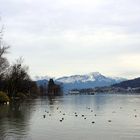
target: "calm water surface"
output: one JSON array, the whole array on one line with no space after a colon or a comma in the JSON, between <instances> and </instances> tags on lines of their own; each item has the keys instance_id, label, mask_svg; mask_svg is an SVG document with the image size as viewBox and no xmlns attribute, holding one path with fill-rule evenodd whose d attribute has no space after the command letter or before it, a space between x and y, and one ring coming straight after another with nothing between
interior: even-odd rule
<instances>
[{"instance_id":1,"label":"calm water surface","mask_svg":"<svg viewBox=\"0 0 140 140\"><path fill-rule=\"evenodd\" d=\"M106 95L101 94L97 95L89 95L67 96L51 98L46 98L36 99L31 101L27 101L23 103L15 103L8 105L0 105L0 140L140 140L140 95ZM64 119L62 122L60 121L63 117ZM74 115L78 115L77 117ZM84 115L84 117L81 116Z\"/></svg>"}]
</instances>

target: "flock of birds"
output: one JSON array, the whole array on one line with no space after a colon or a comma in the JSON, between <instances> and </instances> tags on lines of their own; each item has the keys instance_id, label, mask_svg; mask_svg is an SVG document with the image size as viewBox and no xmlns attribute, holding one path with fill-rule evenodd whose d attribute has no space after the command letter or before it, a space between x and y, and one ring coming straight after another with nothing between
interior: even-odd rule
<instances>
[{"instance_id":1,"label":"flock of birds","mask_svg":"<svg viewBox=\"0 0 140 140\"><path fill-rule=\"evenodd\" d=\"M74 116L76 117L80 116L80 117L84 118L85 121L87 119L86 115L82 114L78 114L77 112L74 112ZM60 114L62 114L64 117L66 114L67 113L62 113L62 112L58 106L56 109L57 110L58 110ZM86 110L87 108L90 112L94 112L90 107L86 107ZM46 113L50 116L52 116L52 114L48 111L45 110ZM63 117L58 121L62 122L66 119ZM46 118L47 115L45 114L44 113L43 118ZM113 122L111 121L113 120L108 120L109 123ZM93 124L95 124L95 121L90 122ZM133 116L136 118L139 116L135 115ZM95 118L97 115L98 114L94 114ZM114 110L112 113L116 113ZM136 109L133 110L136 112ZM122 109L122 107L119 108Z\"/></svg>"}]
</instances>

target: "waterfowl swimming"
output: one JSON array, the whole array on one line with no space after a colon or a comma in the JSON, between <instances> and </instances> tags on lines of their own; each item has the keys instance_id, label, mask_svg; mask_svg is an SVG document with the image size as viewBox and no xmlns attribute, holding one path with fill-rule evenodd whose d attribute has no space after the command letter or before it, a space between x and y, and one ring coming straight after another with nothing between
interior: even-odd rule
<instances>
[{"instance_id":1,"label":"waterfowl swimming","mask_svg":"<svg viewBox=\"0 0 140 140\"><path fill-rule=\"evenodd\" d=\"M43 118L47 117L45 116L47 115L43 115Z\"/></svg>"},{"instance_id":2,"label":"waterfowl swimming","mask_svg":"<svg viewBox=\"0 0 140 140\"><path fill-rule=\"evenodd\" d=\"M113 122L110 120L108 120L108 122Z\"/></svg>"},{"instance_id":3,"label":"waterfowl swimming","mask_svg":"<svg viewBox=\"0 0 140 140\"><path fill-rule=\"evenodd\" d=\"M94 122L93 120L92 124L96 123Z\"/></svg>"}]
</instances>

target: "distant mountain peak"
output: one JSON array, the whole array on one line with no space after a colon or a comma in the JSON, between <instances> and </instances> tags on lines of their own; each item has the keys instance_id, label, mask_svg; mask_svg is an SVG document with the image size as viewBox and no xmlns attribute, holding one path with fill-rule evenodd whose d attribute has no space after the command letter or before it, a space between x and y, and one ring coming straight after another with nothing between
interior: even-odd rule
<instances>
[{"instance_id":1,"label":"distant mountain peak","mask_svg":"<svg viewBox=\"0 0 140 140\"><path fill-rule=\"evenodd\" d=\"M121 81L125 80L122 78L118 78L116 77L115 79L108 77L105 76L98 72L92 72L87 74L81 75L73 75L69 76L61 77L57 79L56 80L63 83L73 83L77 82L75 83L84 82L82 83L86 82L101 81L111 81L112 80L117 81L117 80Z\"/></svg>"},{"instance_id":2,"label":"distant mountain peak","mask_svg":"<svg viewBox=\"0 0 140 140\"><path fill-rule=\"evenodd\" d=\"M89 75L91 75L98 76L102 74L98 72L97 72L90 72Z\"/></svg>"}]
</instances>

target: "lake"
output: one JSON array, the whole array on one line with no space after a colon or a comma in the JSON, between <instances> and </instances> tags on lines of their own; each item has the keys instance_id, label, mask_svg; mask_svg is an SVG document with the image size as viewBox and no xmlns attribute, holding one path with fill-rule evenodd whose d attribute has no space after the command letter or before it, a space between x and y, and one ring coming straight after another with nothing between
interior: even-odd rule
<instances>
[{"instance_id":1,"label":"lake","mask_svg":"<svg viewBox=\"0 0 140 140\"><path fill-rule=\"evenodd\" d=\"M0 140L139 140L140 138L140 95L126 95L118 94L120 95L112 94L99 94L95 95L71 95L60 97L47 98L47 97L31 100L23 102L12 103L9 105L0 105Z\"/></svg>"}]
</instances>

